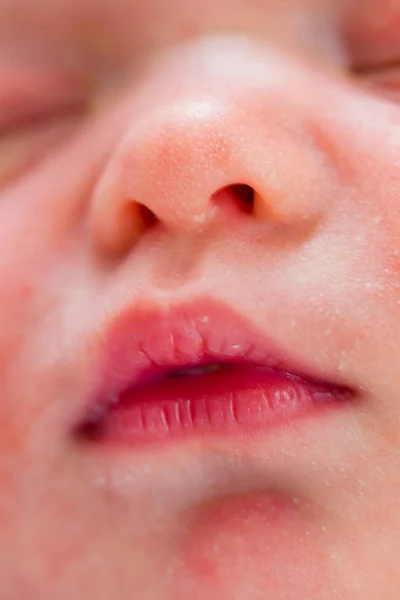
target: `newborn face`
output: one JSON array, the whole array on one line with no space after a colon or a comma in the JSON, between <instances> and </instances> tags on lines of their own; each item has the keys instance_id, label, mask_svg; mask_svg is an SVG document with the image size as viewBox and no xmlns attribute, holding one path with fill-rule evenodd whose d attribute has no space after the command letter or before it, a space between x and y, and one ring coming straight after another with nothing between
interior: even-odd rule
<instances>
[{"instance_id":1,"label":"newborn face","mask_svg":"<svg viewBox=\"0 0 400 600\"><path fill-rule=\"evenodd\" d=\"M145 600L341 599L396 600L400 586L399 438L400 418L400 251L400 67L400 2L385 0L202 0L101 0L0 0L0 575L2 600L132 599Z\"/></svg>"}]
</instances>

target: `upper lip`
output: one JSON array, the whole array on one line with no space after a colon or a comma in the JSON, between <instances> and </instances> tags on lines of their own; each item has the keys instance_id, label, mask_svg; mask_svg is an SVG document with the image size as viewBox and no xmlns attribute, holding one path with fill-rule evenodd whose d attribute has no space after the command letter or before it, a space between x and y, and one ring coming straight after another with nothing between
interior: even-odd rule
<instances>
[{"instance_id":1,"label":"upper lip","mask_svg":"<svg viewBox=\"0 0 400 600\"><path fill-rule=\"evenodd\" d=\"M114 318L100 333L100 363L95 371L99 374L92 396L90 409L97 405L116 401L121 393L154 378L161 373L209 363L243 362L285 371L305 379L320 381L339 389L351 391L343 385L336 383L299 359L292 357L266 336L228 306L208 299L199 300L166 308L132 306Z\"/></svg>"}]
</instances>

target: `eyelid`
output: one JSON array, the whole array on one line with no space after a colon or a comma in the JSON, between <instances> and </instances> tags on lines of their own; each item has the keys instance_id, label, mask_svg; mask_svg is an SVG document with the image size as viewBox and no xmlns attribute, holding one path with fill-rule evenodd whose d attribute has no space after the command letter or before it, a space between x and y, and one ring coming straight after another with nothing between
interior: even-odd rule
<instances>
[{"instance_id":1,"label":"eyelid","mask_svg":"<svg viewBox=\"0 0 400 600\"><path fill-rule=\"evenodd\" d=\"M370 64L360 65L353 67L353 70L356 75L365 76L379 76L382 74L387 74L394 73L400 69L400 55L399 58L395 60L378 62L372 63Z\"/></svg>"},{"instance_id":2,"label":"eyelid","mask_svg":"<svg viewBox=\"0 0 400 600\"><path fill-rule=\"evenodd\" d=\"M11 127L16 124L21 126L26 121L43 118L47 115L54 113L58 113L87 105L92 93L90 80L79 74L64 72L54 69L43 69L26 66L22 68L0 66L0 132Z\"/></svg>"},{"instance_id":3,"label":"eyelid","mask_svg":"<svg viewBox=\"0 0 400 600\"><path fill-rule=\"evenodd\" d=\"M371 67L367 67L354 71L358 83L362 85L364 89L378 98L385 99L398 106L400 99L400 60L398 61L384 62L380 64L376 63Z\"/></svg>"},{"instance_id":4,"label":"eyelid","mask_svg":"<svg viewBox=\"0 0 400 600\"><path fill-rule=\"evenodd\" d=\"M88 81L73 74L47 70L5 68L0 65L0 186L1 190L42 161L54 147L68 140L87 114L91 97Z\"/></svg>"},{"instance_id":5,"label":"eyelid","mask_svg":"<svg viewBox=\"0 0 400 600\"><path fill-rule=\"evenodd\" d=\"M40 127L33 125L25 131L24 126L18 129L8 136L3 137L0 132L0 190L23 174L27 172L46 157L59 143L66 141L80 123L80 118L76 115L68 114L62 118L51 120Z\"/></svg>"}]
</instances>

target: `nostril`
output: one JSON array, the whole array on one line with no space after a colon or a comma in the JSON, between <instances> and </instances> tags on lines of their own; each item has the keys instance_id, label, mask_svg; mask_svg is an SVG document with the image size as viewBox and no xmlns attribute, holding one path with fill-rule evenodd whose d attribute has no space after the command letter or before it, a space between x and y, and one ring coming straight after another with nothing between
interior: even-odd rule
<instances>
[{"instance_id":1,"label":"nostril","mask_svg":"<svg viewBox=\"0 0 400 600\"><path fill-rule=\"evenodd\" d=\"M120 225L120 234L121 240L126 239L128 246L139 236L146 230L153 226L157 219L155 214L146 206L133 200L128 199L123 203L121 204L119 217Z\"/></svg>"},{"instance_id":2,"label":"nostril","mask_svg":"<svg viewBox=\"0 0 400 600\"><path fill-rule=\"evenodd\" d=\"M156 215L144 205L131 199L125 199L114 212L111 219L104 217L101 222L102 226L101 245L104 252L118 256L129 251L146 230L150 228L156 223L157 219Z\"/></svg>"},{"instance_id":3,"label":"nostril","mask_svg":"<svg viewBox=\"0 0 400 600\"><path fill-rule=\"evenodd\" d=\"M227 209L234 207L243 213L249 214L253 213L254 209L255 192L253 188L245 184L235 184L225 187L213 194L212 199L214 203L218 208Z\"/></svg>"},{"instance_id":4,"label":"nostril","mask_svg":"<svg viewBox=\"0 0 400 600\"><path fill-rule=\"evenodd\" d=\"M138 204L138 212L143 225L146 229L151 227L152 226L156 223L157 219L156 215L146 206L141 204Z\"/></svg>"}]
</instances>

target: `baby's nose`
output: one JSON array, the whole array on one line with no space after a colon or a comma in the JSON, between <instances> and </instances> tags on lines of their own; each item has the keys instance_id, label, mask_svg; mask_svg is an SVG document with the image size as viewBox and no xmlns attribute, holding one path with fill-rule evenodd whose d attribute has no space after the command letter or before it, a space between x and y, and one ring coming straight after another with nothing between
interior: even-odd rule
<instances>
[{"instance_id":1,"label":"baby's nose","mask_svg":"<svg viewBox=\"0 0 400 600\"><path fill-rule=\"evenodd\" d=\"M307 224L318 216L323 208L323 188L328 169L312 131L313 108L310 104L310 74L302 76L301 71L287 61L266 52L262 56L253 49L228 47L218 43L212 53L196 50L170 62L149 79L141 93L142 103L148 93L147 109L127 115L125 134L111 153L95 190L92 208L92 231L95 242L108 252L126 252L156 222L172 232L199 233L217 221L228 228L233 219L248 219L297 226Z\"/></svg>"}]
</instances>

